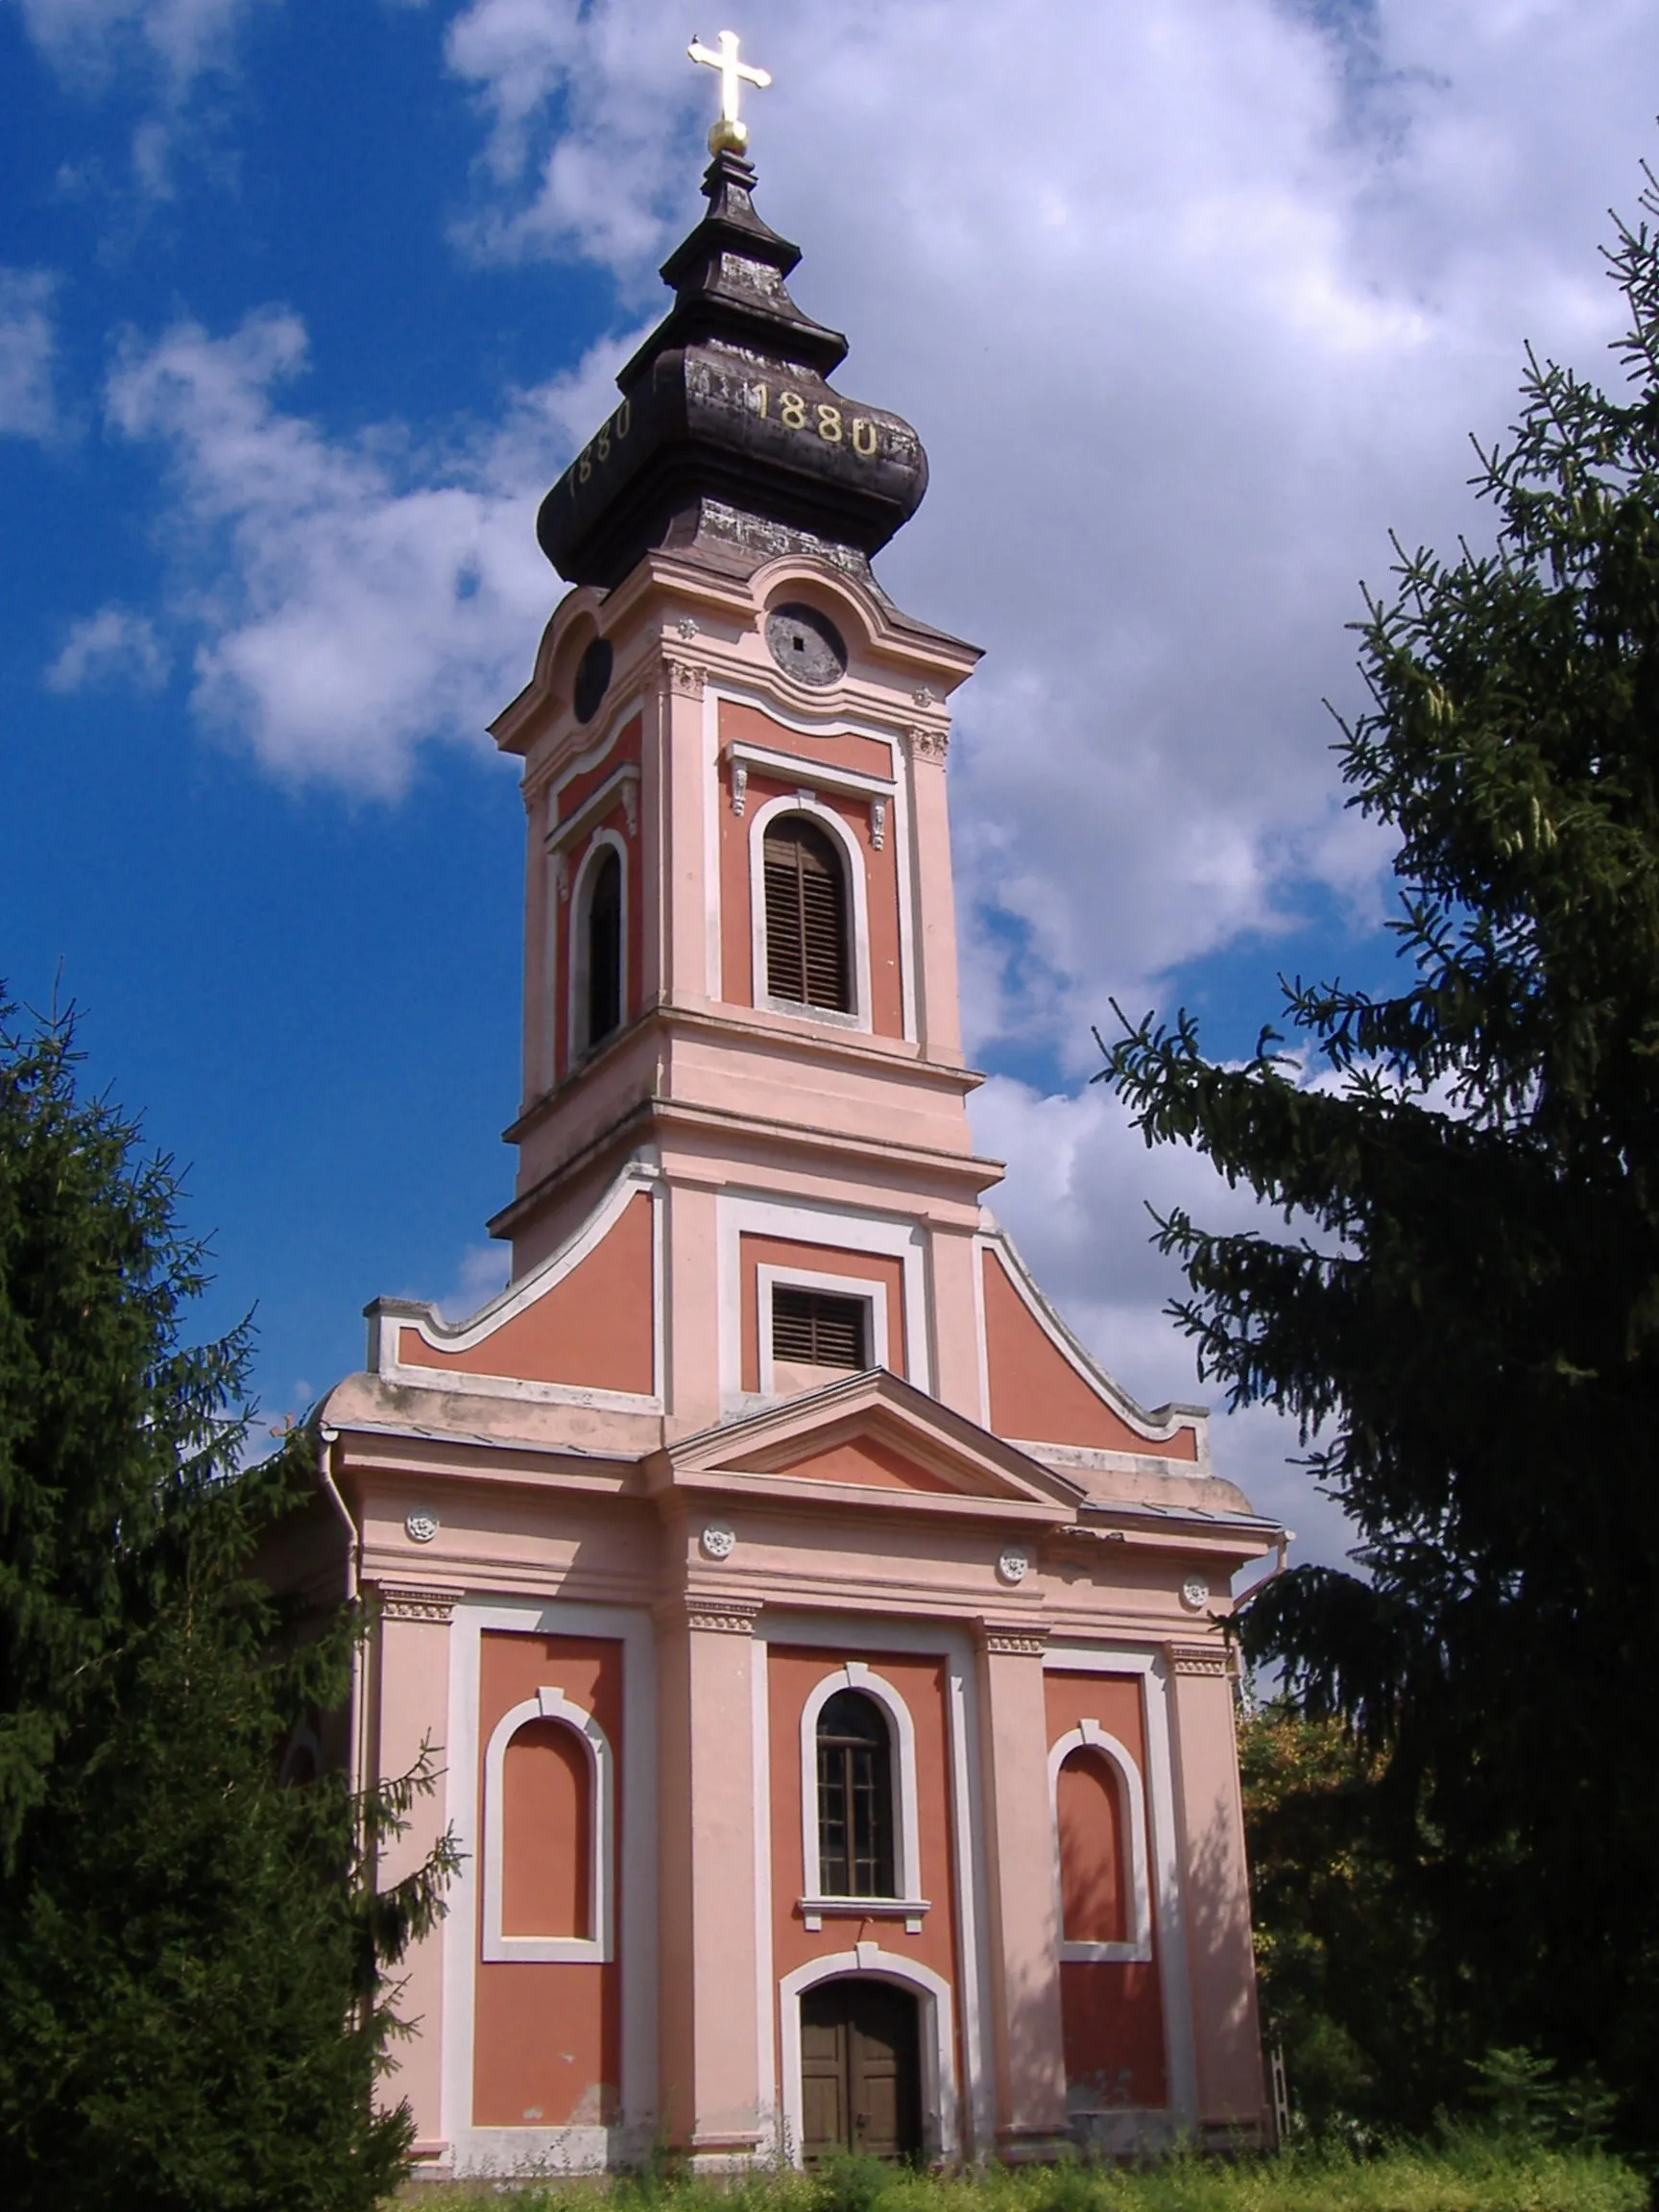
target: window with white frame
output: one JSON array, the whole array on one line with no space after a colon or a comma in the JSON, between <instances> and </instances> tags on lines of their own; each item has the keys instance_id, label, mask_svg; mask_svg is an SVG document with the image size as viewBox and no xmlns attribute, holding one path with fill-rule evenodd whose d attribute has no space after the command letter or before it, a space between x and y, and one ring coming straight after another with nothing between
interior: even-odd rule
<instances>
[{"instance_id":1,"label":"window with white frame","mask_svg":"<svg viewBox=\"0 0 1659 2212\"><path fill-rule=\"evenodd\" d=\"M1144 1796L1139 1767L1124 1744L1094 1719L1084 1719L1050 1747L1049 1773L1054 1824L1062 1960L1147 1961L1151 1956L1151 1921Z\"/></svg>"},{"instance_id":2,"label":"window with white frame","mask_svg":"<svg viewBox=\"0 0 1659 2212\"><path fill-rule=\"evenodd\" d=\"M848 1276L764 1262L755 1272L760 1392L769 1396L789 1396L820 1388L845 1375L888 1365L889 1325L885 1284Z\"/></svg>"},{"instance_id":3,"label":"window with white frame","mask_svg":"<svg viewBox=\"0 0 1659 2212\"><path fill-rule=\"evenodd\" d=\"M487 1960L603 1962L613 1956L613 1761L610 1743L593 1716L556 1688L543 1688L504 1714L491 1735L485 1756L483 1824L483 1958Z\"/></svg>"},{"instance_id":4,"label":"window with white frame","mask_svg":"<svg viewBox=\"0 0 1659 2212\"><path fill-rule=\"evenodd\" d=\"M801 1728L804 1889L801 1905L807 1929L821 1926L823 1915L850 1912L902 1917L916 1930L929 1904L921 1896L915 1734L909 1708L892 1684L862 1661L850 1661L826 1673L804 1702Z\"/></svg>"},{"instance_id":5,"label":"window with white frame","mask_svg":"<svg viewBox=\"0 0 1659 2212\"><path fill-rule=\"evenodd\" d=\"M774 998L846 1014L854 1010L849 902L844 857L835 837L805 814L790 813L774 817L765 830L762 854L767 994Z\"/></svg>"},{"instance_id":6,"label":"window with white frame","mask_svg":"<svg viewBox=\"0 0 1659 2212\"><path fill-rule=\"evenodd\" d=\"M573 1065L600 1046L622 1026L626 1012L626 862L622 839L613 830L599 830L579 866L571 902L570 960L567 1031L569 1063Z\"/></svg>"}]
</instances>

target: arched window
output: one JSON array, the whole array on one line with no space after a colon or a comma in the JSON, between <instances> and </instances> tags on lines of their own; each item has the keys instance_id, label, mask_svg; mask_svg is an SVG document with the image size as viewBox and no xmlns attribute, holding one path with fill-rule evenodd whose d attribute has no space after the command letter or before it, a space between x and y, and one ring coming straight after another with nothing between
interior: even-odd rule
<instances>
[{"instance_id":1,"label":"arched window","mask_svg":"<svg viewBox=\"0 0 1659 2212\"><path fill-rule=\"evenodd\" d=\"M767 990L770 997L846 1013L853 1011L847 887L841 854L833 839L806 816L787 813L765 827L763 854Z\"/></svg>"},{"instance_id":2,"label":"arched window","mask_svg":"<svg viewBox=\"0 0 1659 2212\"><path fill-rule=\"evenodd\" d=\"M582 1042L589 1049L599 1045L620 1025L622 1015L622 865L615 848L607 846L589 874L585 912L586 1001Z\"/></svg>"},{"instance_id":3,"label":"arched window","mask_svg":"<svg viewBox=\"0 0 1659 2212\"><path fill-rule=\"evenodd\" d=\"M816 1726L820 1881L827 1896L892 1897L896 1894L892 1743L886 1717L875 1698L852 1689L836 1692L822 1707Z\"/></svg>"},{"instance_id":4,"label":"arched window","mask_svg":"<svg viewBox=\"0 0 1659 2212\"><path fill-rule=\"evenodd\" d=\"M1117 1773L1102 1752L1091 1745L1072 1750L1063 1761L1056 1778L1056 1808L1062 1892L1062 1939L1073 1943L1124 1944L1129 1938L1126 1887L1123 1810Z\"/></svg>"},{"instance_id":5,"label":"arched window","mask_svg":"<svg viewBox=\"0 0 1659 2212\"><path fill-rule=\"evenodd\" d=\"M544 1688L502 1716L491 1735L485 1756L482 1866L483 1887L482 1957L487 1960L605 1962L613 1956L613 1761L608 1739L592 1716L554 1688Z\"/></svg>"},{"instance_id":6,"label":"arched window","mask_svg":"<svg viewBox=\"0 0 1659 2212\"><path fill-rule=\"evenodd\" d=\"M593 1777L586 1748L574 1729L560 1719L533 1719L517 1728L504 1749L500 1812L503 1827L501 1933L506 1937L591 1938L591 1855Z\"/></svg>"},{"instance_id":7,"label":"arched window","mask_svg":"<svg viewBox=\"0 0 1659 2212\"><path fill-rule=\"evenodd\" d=\"M1049 1747L1049 1774L1056 1840L1062 1960L1146 1961L1151 1959L1151 1908L1144 1791L1137 1763L1123 1743L1094 1719L1086 1719Z\"/></svg>"}]
</instances>

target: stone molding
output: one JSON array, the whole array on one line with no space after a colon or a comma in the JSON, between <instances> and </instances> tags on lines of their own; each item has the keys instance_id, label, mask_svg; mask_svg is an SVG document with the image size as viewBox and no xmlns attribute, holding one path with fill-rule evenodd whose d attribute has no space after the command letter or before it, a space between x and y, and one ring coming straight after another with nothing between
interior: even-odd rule
<instances>
[{"instance_id":1,"label":"stone molding","mask_svg":"<svg viewBox=\"0 0 1659 2212\"><path fill-rule=\"evenodd\" d=\"M1041 1622L1020 1623L980 1621L979 1627L982 1647L989 1654L1042 1658L1047 1647L1049 1629Z\"/></svg>"},{"instance_id":2,"label":"stone molding","mask_svg":"<svg viewBox=\"0 0 1659 2212\"><path fill-rule=\"evenodd\" d=\"M756 1619L764 1607L761 1599L688 1593L669 1600L659 1612L670 1622L684 1621L688 1630L752 1636Z\"/></svg>"},{"instance_id":3,"label":"stone molding","mask_svg":"<svg viewBox=\"0 0 1659 2212\"><path fill-rule=\"evenodd\" d=\"M462 1590L449 1588L376 1585L382 1618L388 1620L446 1623L450 1623L455 1605L466 1596Z\"/></svg>"},{"instance_id":4,"label":"stone molding","mask_svg":"<svg viewBox=\"0 0 1659 2212\"><path fill-rule=\"evenodd\" d=\"M1201 1645L1170 1644L1166 1647L1170 1670L1175 1675L1228 1676L1233 1672L1230 1651L1224 1643Z\"/></svg>"}]
</instances>

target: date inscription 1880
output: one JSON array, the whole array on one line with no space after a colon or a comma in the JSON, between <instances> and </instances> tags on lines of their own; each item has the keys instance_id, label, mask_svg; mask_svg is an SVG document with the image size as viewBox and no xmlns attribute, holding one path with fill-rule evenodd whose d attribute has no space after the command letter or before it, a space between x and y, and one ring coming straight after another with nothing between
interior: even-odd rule
<instances>
[{"instance_id":1,"label":"date inscription 1880","mask_svg":"<svg viewBox=\"0 0 1659 2212\"><path fill-rule=\"evenodd\" d=\"M794 389L757 382L742 386L746 408L760 418L778 421L785 430L810 437L828 445L847 445L859 459L876 459L879 449L878 424L863 415L846 416L842 408L831 402L818 401ZM572 500L628 438L632 425L632 403L626 399L576 458L567 474Z\"/></svg>"}]
</instances>

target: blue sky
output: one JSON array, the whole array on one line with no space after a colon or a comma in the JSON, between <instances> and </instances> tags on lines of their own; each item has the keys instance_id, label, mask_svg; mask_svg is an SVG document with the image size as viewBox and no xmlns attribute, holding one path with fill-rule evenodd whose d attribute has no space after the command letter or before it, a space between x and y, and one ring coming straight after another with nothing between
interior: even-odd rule
<instances>
[{"instance_id":1,"label":"blue sky","mask_svg":"<svg viewBox=\"0 0 1659 2212\"><path fill-rule=\"evenodd\" d=\"M987 646L951 755L965 975L983 1144L1011 1164L998 1205L1055 1295L1137 1396L1192 1395L1190 1359L1158 1313L1171 1284L1144 1244L1144 1199L1240 1217L1192 1162L1148 1158L1086 1074L1107 1002L1195 1006L1216 1049L1249 1047L1284 968L1382 976L1386 850L1336 802L1322 697L1349 703L1358 579L1382 580L1388 529L1441 544L1472 526L1465 435L1507 421L1525 339L1598 370L1615 311L1595 261L1609 202L1630 207L1659 99L1659 21L1647 0L1388 0L1341 7L1264 0L1049 0L1017 12L973 0L757 0L722 21L647 0L0 0L0 975L26 1004L76 1000L90 1069L187 1168L189 1216L218 1254L208 1326L257 1309L259 1394L275 1418L359 1362L364 1301L390 1290L463 1303L493 1286L482 1222L508 1195L516 1070L522 818L482 727L521 683L560 586L533 545L535 501L605 409L609 376L660 300L653 268L693 217L711 84L683 50L731 20L777 81L752 107L762 211L805 249L796 297L853 338L845 388L908 414L930 447L934 488L881 571L901 602ZM1222 1425L1222 1462L1330 1552L1342 1532L1284 1466L1285 1437L1262 1417Z\"/></svg>"}]
</instances>

